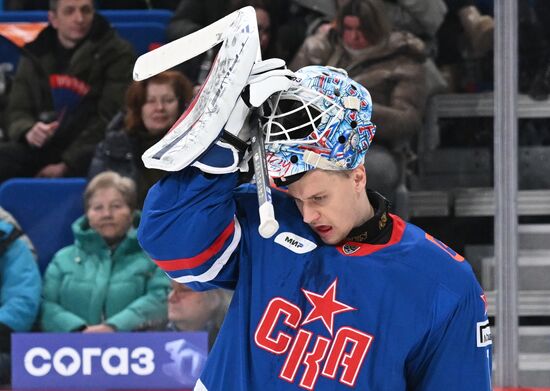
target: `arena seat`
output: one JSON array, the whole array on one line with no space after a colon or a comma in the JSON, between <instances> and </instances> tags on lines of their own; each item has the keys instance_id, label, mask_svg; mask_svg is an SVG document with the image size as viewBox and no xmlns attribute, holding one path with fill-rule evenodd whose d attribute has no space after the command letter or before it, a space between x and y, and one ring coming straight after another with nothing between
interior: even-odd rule
<instances>
[{"instance_id":1,"label":"arena seat","mask_svg":"<svg viewBox=\"0 0 550 391\"><path fill-rule=\"evenodd\" d=\"M0 12L0 22L48 22L47 11L39 10L27 11L6 11Z\"/></svg>"},{"instance_id":2,"label":"arena seat","mask_svg":"<svg viewBox=\"0 0 550 391\"><path fill-rule=\"evenodd\" d=\"M165 28L163 24L155 22L117 22L113 24L113 26L121 36L132 44L135 50L137 55L140 55L159 46L163 45L166 41Z\"/></svg>"},{"instance_id":3,"label":"arena seat","mask_svg":"<svg viewBox=\"0 0 550 391\"><path fill-rule=\"evenodd\" d=\"M15 72L19 58L21 53L19 47L12 42L12 41L0 34L0 72L2 75L0 76L4 78L3 82L5 82L5 78L8 76L13 76Z\"/></svg>"},{"instance_id":4,"label":"arena seat","mask_svg":"<svg viewBox=\"0 0 550 391\"><path fill-rule=\"evenodd\" d=\"M38 264L42 273L53 256L59 249L72 243L73 239L71 225L77 218L83 214L83 192L87 182L85 178L58 178L54 179L36 178L12 178L0 184L0 206L11 213L31 240L38 254Z\"/></svg>"},{"instance_id":5,"label":"arena seat","mask_svg":"<svg viewBox=\"0 0 550 391\"><path fill-rule=\"evenodd\" d=\"M172 11L165 9L154 9L150 10L144 9L129 9L127 10L97 10L112 23L125 22L151 22L160 23L166 26L173 14ZM6 11L0 12L0 22L44 22L48 20L47 15L47 11L43 10L34 10L32 11Z\"/></svg>"},{"instance_id":6,"label":"arena seat","mask_svg":"<svg viewBox=\"0 0 550 391\"><path fill-rule=\"evenodd\" d=\"M142 9L114 10L102 9L98 11L112 23L129 22L151 22L163 24L165 27L173 16L173 11L166 9Z\"/></svg>"},{"instance_id":7,"label":"arena seat","mask_svg":"<svg viewBox=\"0 0 550 391\"><path fill-rule=\"evenodd\" d=\"M159 22L139 21L131 22L112 22L112 26L116 29L120 36L130 42L138 55L140 55L161 45L166 42L165 25ZM0 20L0 36L3 42L0 42L0 47L2 55L2 63L7 62L11 64L15 67L21 52L16 47L12 47L4 41L11 40L22 46L26 42L33 39L36 35L44 26L44 21L22 22L17 22L13 23ZM19 36L21 32L25 32L24 28L34 28L34 35L27 34L27 40L22 42L23 37ZM18 32L12 37L9 33ZM15 39L20 40L17 43Z\"/></svg>"}]
</instances>

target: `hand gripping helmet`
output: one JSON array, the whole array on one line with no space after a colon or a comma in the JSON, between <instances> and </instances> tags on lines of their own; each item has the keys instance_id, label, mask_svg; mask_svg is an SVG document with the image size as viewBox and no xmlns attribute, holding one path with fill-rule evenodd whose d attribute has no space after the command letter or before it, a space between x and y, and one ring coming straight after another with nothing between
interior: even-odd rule
<instances>
[{"instance_id":1,"label":"hand gripping helmet","mask_svg":"<svg viewBox=\"0 0 550 391\"><path fill-rule=\"evenodd\" d=\"M363 86L349 78L344 70L325 66L308 66L296 71L296 81L289 89L271 97L264 108L263 130L265 134L266 157L269 174L279 185L289 184L307 171L317 168L329 170L351 170L363 163L365 155L375 134L375 126L371 123L372 105L370 94Z\"/></svg>"}]
</instances>

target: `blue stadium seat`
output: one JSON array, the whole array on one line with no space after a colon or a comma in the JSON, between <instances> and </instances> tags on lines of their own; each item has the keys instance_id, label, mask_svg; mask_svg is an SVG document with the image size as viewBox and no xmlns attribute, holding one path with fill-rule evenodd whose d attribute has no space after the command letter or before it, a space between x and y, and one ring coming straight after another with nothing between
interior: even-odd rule
<instances>
[{"instance_id":1,"label":"blue stadium seat","mask_svg":"<svg viewBox=\"0 0 550 391\"><path fill-rule=\"evenodd\" d=\"M13 75L15 73L21 52L18 46L17 46L4 36L0 34L0 64L5 70L5 65L1 64L8 64L11 69L8 73Z\"/></svg>"},{"instance_id":2,"label":"blue stadium seat","mask_svg":"<svg viewBox=\"0 0 550 391\"><path fill-rule=\"evenodd\" d=\"M34 245L38 254L38 264L42 273L57 250L70 244L74 241L71 228L71 224L84 213L83 206L83 193L87 182L85 178L63 178L53 179L31 178L13 178L0 184L0 206L12 214L19 223Z\"/></svg>"},{"instance_id":3,"label":"blue stadium seat","mask_svg":"<svg viewBox=\"0 0 550 391\"><path fill-rule=\"evenodd\" d=\"M144 9L136 9L134 10L99 10L98 12L107 18L111 23L126 22L149 22L160 23L166 26L173 14L173 12L169 10L159 9L148 10ZM0 22L44 22L48 20L47 15L47 11L43 10L35 10L31 11L0 11Z\"/></svg>"},{"instance_id":4,"label":"blue stadium seat","mask_svg":"<svg viewBox=\"0 0 550 391\"><path fill-rule=\"evenodd\" d=\"M149 10L145 9L111 10L102 10L104 9L98 11L112 23L127 22L149 22L160 23L166 26L172 17L174 12L166 9L151 9Z\"/></svg>"},{"instance_id":5,"label":"blue stadium seat","mask_svg":"<svg viewBox=\"0 0 550 391\"><path fill-rule=\"evenodd\" d=\"M6 11L0 12L0 22L48 22L47 11L39 10L33 10L31 11Z\"/></svg>"},{"instance_id":6,"label":"blue stadium seat","mask_svg":"<svg viewBox=\"0 0 550 391\"><path fill-rule=\"evenodd\" d=\"M112 24L113 26L121 36L132 44L137 54L140 55L159 46L164 44L166 41L165 27L163 24L154 22L117 22Z\"/></svg>"},{"instance_id":7,"label":"blue stadium seat","mask_svg":"<svg viewBox=\"0 0 550 391\"><path fill-rule=\"evenodd\" d=\"M134 21L130 22L126 21L117 22L111 22L112 26L116 29L120 36L129 41L133 46L137 54L140 55L165 43L166 41L165 24L159 22L143 21ZM16 65L19 57L19 52L6 42L1 42L0 43L0 62L9 62ZM0 11L0 25L11 22L1 20L2 13ZM4 41L8 40L2 36L0 31L0 38ZM32 22L38 22L36 20Z\"/></svg>"}]
</instances>

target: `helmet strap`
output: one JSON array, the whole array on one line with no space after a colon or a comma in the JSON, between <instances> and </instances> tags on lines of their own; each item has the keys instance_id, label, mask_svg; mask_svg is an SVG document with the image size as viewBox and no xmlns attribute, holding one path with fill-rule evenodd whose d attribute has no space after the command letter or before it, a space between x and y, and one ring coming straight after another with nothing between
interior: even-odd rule
<instances>
[{"instance_id":1,"label":"helmet strap","mask_svg":"<svg viewBox=\"0 0 550 391\"><path fill-rule=\"evenodd\" d=\"M319 154L309 150L306 150L303 155L303 161L307 164L319 169L332 170L338 169L340 168L329 160Z\"/></svg>"}]
</instances>

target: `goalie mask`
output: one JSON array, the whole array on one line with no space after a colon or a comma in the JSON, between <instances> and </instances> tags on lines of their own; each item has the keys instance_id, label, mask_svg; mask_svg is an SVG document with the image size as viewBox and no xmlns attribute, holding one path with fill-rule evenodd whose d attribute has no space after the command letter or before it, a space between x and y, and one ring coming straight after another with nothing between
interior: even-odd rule
<instances>
[{"instance_id":1,"label":"goalie mask","mask_svg":"<svg viewBox=\"0 0 550 391\"><path fill-rule=\"evenodd\" d=\"M315 168L330 170L351 170L363 163L365 155L375 134L375 126L371 123L372 105L370 94L363 86L349 78L344 70L325 66L308 66L296 71L296 82L287 90L273 96L268 100L263 124L265 135L266 156L269 175L280 185L288 184L297 179L304 173Z\"/></svg>"}]
</instances>

